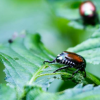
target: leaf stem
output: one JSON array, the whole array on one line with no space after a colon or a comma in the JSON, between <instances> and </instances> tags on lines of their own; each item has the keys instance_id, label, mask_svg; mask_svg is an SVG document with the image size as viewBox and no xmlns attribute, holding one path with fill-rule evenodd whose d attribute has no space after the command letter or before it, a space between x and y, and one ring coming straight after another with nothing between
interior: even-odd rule
<instances>
[{"instance_id":1,"label":"leaf stem","mask_svg":"<svg viewBox=\"0 0 100 100\"><path fill-rule=\"evenodd\" d=\"M41 74L36 77L36 79L43 76L52 75L68 75L66 76L70 75L72 75L66 72L58 72L56 73L49 73Z\"/></svg>"},{"instance_id":2,"label":"leaf stem","mask_svg":"<svg viewBox=\"0 0 100 100\"><path fill-rule=\"evenodd\" d=\"M67 76L71 75L70 73L66 73L66 72L57 72L57 73L45 73L45 74L40 74L43 68L45 68L46 66L49 66L45 64L45 65L42 65L42 67L35 73L32 78L30 79L30 81L28 82L28 85L32 85L32 84L38 78L43 76L47 76L47 75L66 75ZM86 72L87 75L86 78L90 79L92 82L97 85L100 85L100 79L96 77L96 76L88 72ZM40 75L39 74L40 74Z\"/></svg>"},{"instance_id":3,"label":"leaf stem","mask_svg":"<svg viewBox=\"0 0 100 100\"><path fill-rule=\"evenodd\" d=\"M32 85L32 83L36 80L38 75L40 74L42 70L46 65L44 66L43 64L40 69L39 67L39 70L34 74L33 75L29 82L28 81L28 85Z\"/></svg>"},{"instance_id":4,"label":"leaf stem","mask_svg":"<svg viewBox=\"0 0 100 100\"><path fill-rule=\"evenodd\" d=\"M87 76L87 78L91 80L94 84L99 85L100 85L100 79L94 75L88 72L86 72Z\"/></svg>"}]
</instances>

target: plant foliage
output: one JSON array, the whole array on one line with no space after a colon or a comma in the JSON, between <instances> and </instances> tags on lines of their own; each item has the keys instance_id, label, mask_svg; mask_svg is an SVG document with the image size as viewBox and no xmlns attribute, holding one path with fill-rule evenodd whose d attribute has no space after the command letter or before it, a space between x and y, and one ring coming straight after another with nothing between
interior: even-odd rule
<instances>
[{"instance_id":1,"label":"plant foliage","mask_svg":"<svg viewBox=\"0 0 100 100\"><path fill-rule=\"evenodd\" d=\"M92 85L88 85L83 88L82 87L82 85L78 85L76 89L76 87L72 89L66 90L60 94L61 93L56 93L54 94L46 92L43 89L45 82L48 80L49 82L49 79L41 81L43 82L41 83L35 80L39 77L40 77L48 75L57 75L55 74L64 75L70 75L70 73L60 72L56 73L52 73L52 71L56 69L57 65L53 65L51 64L52 69L51 73L46 71L50 69L47 64L45 66L43 63L44 60L50 60L54 59L55 56L48 50L44 47L43 43L41 42L39 34L32 34L24 33L24 35L20 33L19 37L14 40L13 43L8 43L4 45L0 45L0 57L1 61L5 66L6 80L9 84L9 86L1 85L1 89L0 90L2 94L1 93L1 98L5 98L6 100L6 97L2 95L10 94L8 93L12 94L10 98L8 99L12 98L15 100L17 96L17 99L23 99L23 98L27 100L35 99L38 100L39 97L42 100L46 98L48 100L59 100L62 98L63 100L66 99L71 99L76 98L80 100L79 98L91 98L90 96L91 94L94 98L99 98L99 88L100 87L95 88L98 89L98 92L95 89L94 90ZM67 49L70 51L78 52L82 55L84 53L80 51L84 51L86 53L88 53L88 48L91 48L92 51L99 48L99 32L96 32L92 37L81 44L71 49ZM97 40L95 44L95 41L91 47L90 44L95 40L91 40L93 39ZM86 57L89 57L83 55L86 59L88 63L88 61ZM95 77L95 80L98 80L98 84L99 82L100 81ZM91 57L93 55L95 54L91 53ZM93 78L94 76L90 76L90 78ZM90 45L85 45L88 44ZM92 57L90 60L91 61ZM90 75L89 72L88 74ZM83 95L86 94L88 95ZM97 95L98 95L98 97L96 96ZM23 37L21 36L23 35ZM80 86L81 88L79 88ZM84 93L83 91L84 89ZM11 93L9 92L13 92ZM73 94L73 98L72 96ZM7 92L4 92L5 91ZM49 97L51 98L48 98Z\"/></svg>"}]
</instances>

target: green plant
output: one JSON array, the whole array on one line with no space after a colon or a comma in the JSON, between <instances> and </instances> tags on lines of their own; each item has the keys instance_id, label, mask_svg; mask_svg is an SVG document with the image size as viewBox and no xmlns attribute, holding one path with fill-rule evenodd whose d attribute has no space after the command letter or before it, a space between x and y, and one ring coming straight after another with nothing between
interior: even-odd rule
<instances>
[{"instance_id":1,"label":"green plant","mask_svg":"<svg viewBox=\"0 0 100 100\"><path fill-rule=\"evenodd\" d=\"M47 72L51 69L49 67L48 69L48 64L44 65L43 66L43 62L45 59L49 59L52 60L55 56L50 51L46 49L40 39L40 38L39 34L31 34L25 33L25 37L20 37L13 41L13 43L4 45L0 45L0 58L2 63L4 64L5 68L4 72L6 73L6 81L8 82L8 86L4 85L1 85L0 93L0 97L1 99L5 98L4 99L8 98L3 95L10 95L11 93L11 97L9 97L9 99L24 99L31 100L31 98L34 99L41 98L41 100L45 98L49 98L47 100L52 99L57 100L61 98L66 99L81 98L91 98L90 95L91 95L95 98L97 98L97 94L93 94L94 92L97 93L97 91L100 92L98 88L100 87L96 87L97 90L96 91L94 87L93 89L93 85L88 85L83 88L82 89L82 85L78 85L79 88L81 86L78 91L83 91L81 90L85 88L87 89L83 92L79 94L78 93L80 92L75 93L73 97L67 97L66 95L66 91L70 91L72 92L74 88L69 90L65 90L61 92L55 93L50 93L43 90L42 88L49 88L45 85L48 85L50 79L44 77L42 76L49 76L47 75L54 77L51 75L62 75L66 77L66 79L72 74L65 72L55 72L57 73ZM80 54L86 59L87 63L91 63L96 64L100 63L99 59L98 61L99 53L98 51L100 47L99 42L100 37L99 32L97 32L93 34L92 37L84 42L73 48L69 48L68 51L71 51L76 52ZM87 72L87 79L91 80L95 85L100 85L100 81L98 78L91 74ZM88 84L90 83L83 78L80 72L80 76L79 74L78 76L79 72L74 79L74 81L78 83ZM51 64L52 70L54 70L59 66ZM43 77L44 79L40 79L42 82L37 81L37 80L39 77ZM86 92L89 94L84 96L81 94L84 94ZM48 80L48 84L44 84L47 82ZM87 92L88 88L90 90ZM98 98L100 97L98 94ZM75 89L77 90L76 86ZM50 96L50 98L47 97Z\"/></svg>"},{"instance_id":2,"label":"green plant","mask_svg":"<svg viewBox=\"0 0 100 100\"><path fill-rule=\"evenodd\" d=\"M4 7L4 8L8 9L8 12L4 10L0 12L2 16L0 26L1 24L0 31L0 35L4 36L3 40L7 43L0 43L0 61L5 67L4 72L6 75L5 80L8 84L0 84L0 100L45 100L43 99L50 100L85 100L83 99L90 100L100 100L100 82L99 75L93 74L94 69L93 71L92 67L93 68L97 69L97 64L99 67L100 63L100 30L98 26L92 27L88 26L86 30L83 30L82 24L71 20L79 17L78 11L78 7L81 1L79 0L74 1L72 0L50 1L52 0L37 0L39 1L31 0L30 1L24 0L14 0L16 1L11 0L7 1L8 0L1 0L0 2ZM77 53L81 55L85 58L87 63L86 68L86 72L87 76L84 79L82 72L76 73L73 79L68 79L73 73L65 70L54 73L52 72L63 65L43 63L43 61L48 60L53 60L56 56L58 52L63 51L68 51ZM55 80L61 80L65 82L63 83L69 82L73 82L72 89L67 83L67 90L64 84L64 89L59 90L54 93L49 92L48 90ZM18 31L21 29L27 29L32 31L30 32L24 32L20 33L12 43L8 43L8 36L3 33L12 33L15 29ZM51 41L52 38L48 38L51 33L54 40ZM24 22L25 26L21 24L21 21ZM92 71L88 70L89 65ZM99 69L95 71L99 74ZM97 5L99 1L96 0ZM100 6L98 4L97 9ZM51 44L49 44L49 40L51 42ZM98 14L100 10L98 9ZM9 25L11 27L9 30ZM9 13L11 14L9 17Z\"/></svg>"}]
</instances>

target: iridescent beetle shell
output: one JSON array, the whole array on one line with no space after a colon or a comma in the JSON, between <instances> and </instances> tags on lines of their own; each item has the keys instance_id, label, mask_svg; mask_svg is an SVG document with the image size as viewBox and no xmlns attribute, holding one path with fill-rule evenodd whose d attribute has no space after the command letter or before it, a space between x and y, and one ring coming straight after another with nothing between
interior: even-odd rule
<instances>
[{"instance_id":1,"label":"iridescent beetle shell","mask_svg":"<svg viewBox=\"0 0 100 100\"><path fill-rule=\"evenodd\" d=\"M95 5L90 1L84 1L86 2L82 2L80 5L79 10L81 16L83 20L83 25L92 25L93 26L99 23L99 21L98 14L97 14Z\"/></svg>"},{"instance_id":2,"label":"iridescent beetle shell","mask_svg":"<svg viewBox=\"0 0 100 100\"><path fill-rule=\"evenodd\" d=\"M78 69L71 75L73 75L79 71L84 71L85 72L85 76L86 76L85 67L86 67L86 63L85 59L81 56L77 54L72 52L65 51L63 52L56 57L53 61L44 61L45 64L45 62L52 63L56 63L54 62L58 63L66 65L65 66L60 68L55 71L54 72L54 73L60 70L69 68L73 68Z\"/></svg>"}]
</instances>

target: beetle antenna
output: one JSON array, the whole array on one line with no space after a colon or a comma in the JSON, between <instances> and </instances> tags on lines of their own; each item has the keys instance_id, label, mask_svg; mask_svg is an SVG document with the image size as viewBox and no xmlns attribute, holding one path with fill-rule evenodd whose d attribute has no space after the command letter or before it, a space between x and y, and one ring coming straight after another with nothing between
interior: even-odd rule
<instances>
[{"instance_id":1,"label":"beetle antenna","mask_svg":"<svg viewBox=\"0 0 100 100\"><path fill-rule=\"evenodd\" d=\"M49 63L53 63L57 61L55 60L51 61L45 61L42 63L45 64L46 62Z\"/></svg>"}]
</instances>

